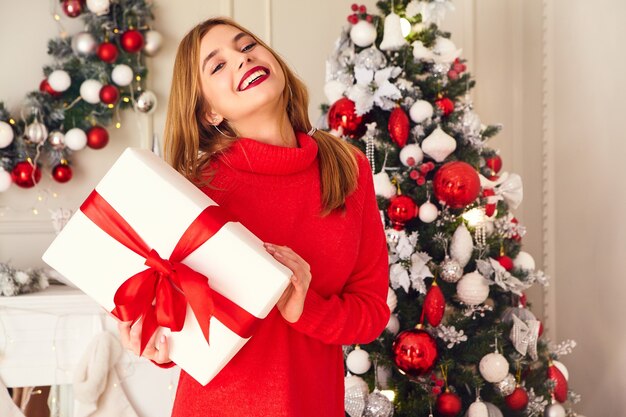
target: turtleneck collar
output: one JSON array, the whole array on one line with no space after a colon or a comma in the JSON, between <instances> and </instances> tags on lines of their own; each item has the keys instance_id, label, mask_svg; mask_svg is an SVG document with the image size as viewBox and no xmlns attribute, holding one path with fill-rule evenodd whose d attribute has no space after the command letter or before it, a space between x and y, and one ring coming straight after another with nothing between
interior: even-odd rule
<instances>
[{"instance_id":1,"label":"turtleneck collar","mask_svg":"<svg viewBox=\"0 0 626 417\"><path fill-rule=\"evenodd\" d=\"M249 138L241 137L220 156L224 163L238 170L269 175L281 175L292 174L304 170L315 160L318 150L317 143L313 138L302 132L295 132L299 147L286 147L268 144Z\"/></svg>"}]
</instances>

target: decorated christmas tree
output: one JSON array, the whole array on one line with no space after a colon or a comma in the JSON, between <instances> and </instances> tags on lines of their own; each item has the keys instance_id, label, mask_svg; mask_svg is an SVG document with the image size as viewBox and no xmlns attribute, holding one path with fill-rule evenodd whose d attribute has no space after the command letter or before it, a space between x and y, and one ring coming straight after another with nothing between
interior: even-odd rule
<instances>
[{"instance_id":1,"label":"decorated christmas tree","mask_svg":"<svg viewBox=\"0 0 626 417\"><path fill-rule=\"evenodd\" d=\"M330 106L322 106L329 129L364 150L371 164L379 206L387 234L390 266L390 283L388 302L392 315L384 333L370 345L346 346L346 412L350 417L417 416L577 416L570 406L579 399L568 388L566 367L557 359L574 347L572 340L555 346L542 337L542 324L529 309L524 292L534 284L547 285L548 280L529 254L521 249L525 230L512 213L523 201L521 176L502 171L502 158L486 144L501 128L483 125L474 111L469 93L474 84L459 50L438 25L446 11L454 8L449 1L378 1L379 14L369 14L365 6L353 5L346 25L327 64L326 93Z\"/></svg>"}]
</instances>

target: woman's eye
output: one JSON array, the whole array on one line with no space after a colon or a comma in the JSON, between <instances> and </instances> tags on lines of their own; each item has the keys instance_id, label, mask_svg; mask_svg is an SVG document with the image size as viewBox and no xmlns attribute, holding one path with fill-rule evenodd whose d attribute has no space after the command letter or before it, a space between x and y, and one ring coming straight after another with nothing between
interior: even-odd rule
<instances>
[{"instance_id":1,"label":"woman's eye","mask_svg":"<svg viewBox=\"0 0 626 417\"><path fill-rule=\"evenodd\" d=\"M221 63L217 65L212 72L212 74L213 74L219 70L220 69L221 69L224 64L222 63Z\"/></svg>"},{"instance_id":2,"label":"woman's eye","mask_svg":"<svg viewBox=\"0 0 626 417\"><path fill-rule=\"evenodd\" d=\"M255 47L257 43L255 42L252 43L244 47L242 51L245 52L250 50Z\"/></svg>"}]
</instances>

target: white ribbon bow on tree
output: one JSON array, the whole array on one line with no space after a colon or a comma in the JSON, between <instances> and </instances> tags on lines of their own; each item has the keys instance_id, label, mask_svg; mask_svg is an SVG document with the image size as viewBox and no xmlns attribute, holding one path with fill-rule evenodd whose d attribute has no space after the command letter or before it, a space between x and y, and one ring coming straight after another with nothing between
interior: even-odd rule
<instances>
[{"instance_id":1,"label":"white ribbon bow on tree","mask_svg":"<svg viewBox=\"0 0 626 417\"><path fill-rule=\"evenodd\" d=\"M510 337L516 350L522 355L526 355L528 353L531 358L535 361L538 357L537 348L538 336L539 338L540 322L537 320L528 320L524 322L514 314L512 314L513 320L514 323L510 333Z\"/></svg>"},{"instance_id":2,"label":"white ribbon bow on tree","mask_svg":"<svg viewBox=\"0 0 626 417\"><path fill-rule=\"evenodd\" d=\"M492 181L481 175L480 178L481 186L485 189L493 189L496 195L487 197L488 204L494 204L503 199L511 209L515 209L519 206L523 199L523 185L521 177L517 174L512 174L505 172L497 180Z\"/></svg>"}]
</instances>

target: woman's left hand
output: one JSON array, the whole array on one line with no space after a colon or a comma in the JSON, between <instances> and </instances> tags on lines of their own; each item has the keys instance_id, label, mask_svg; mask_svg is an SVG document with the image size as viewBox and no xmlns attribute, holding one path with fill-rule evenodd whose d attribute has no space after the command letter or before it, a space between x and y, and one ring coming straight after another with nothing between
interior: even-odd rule
<instances>
[{"instance_id":1,"label":"woman's left hand","mask_svg":"<svg viewBox=\"0 0 626 417\"><path fill-rule=\"evenodd\" d=\"M311 280L310 265L291 249L287 247L264 243L266 250L277 260L290 269L293 274L290 279L290 283L277 303L277 307L284 319L291 323L298 321L303 311L305 299Z\"/></svg>"}]
</instances>

